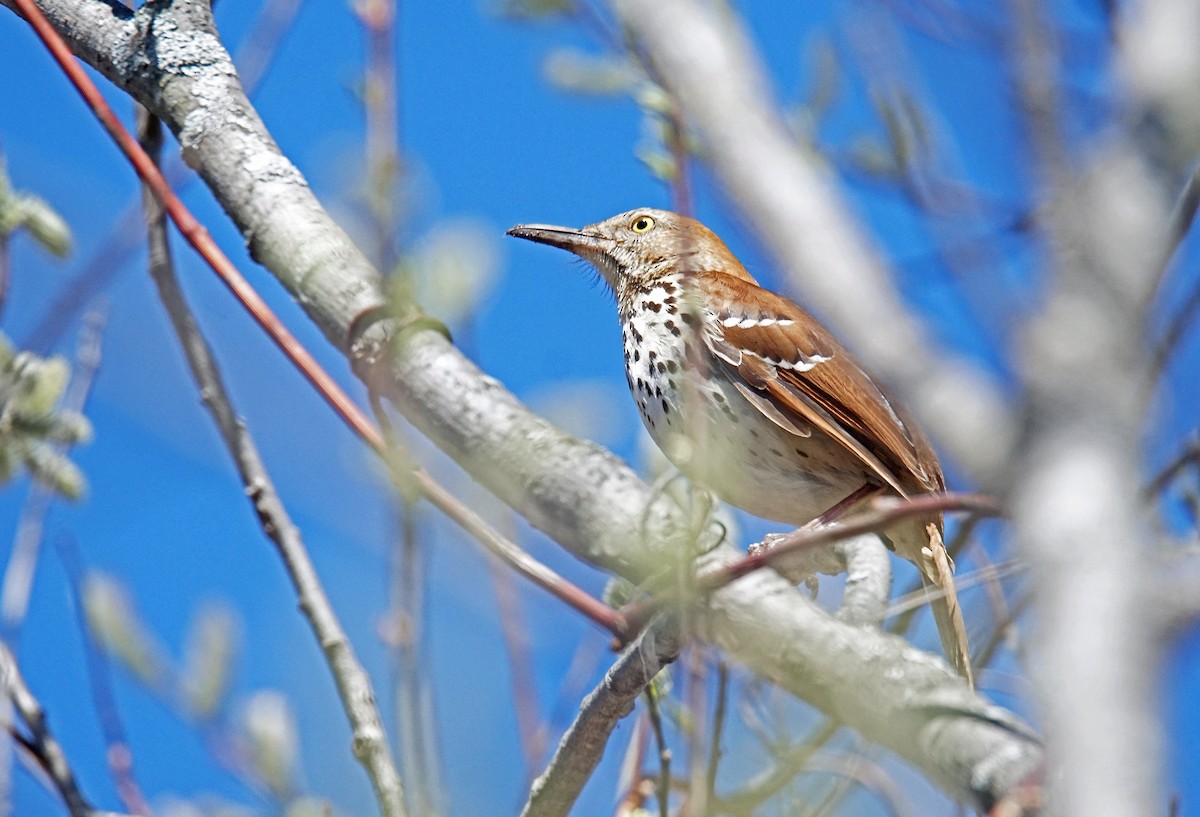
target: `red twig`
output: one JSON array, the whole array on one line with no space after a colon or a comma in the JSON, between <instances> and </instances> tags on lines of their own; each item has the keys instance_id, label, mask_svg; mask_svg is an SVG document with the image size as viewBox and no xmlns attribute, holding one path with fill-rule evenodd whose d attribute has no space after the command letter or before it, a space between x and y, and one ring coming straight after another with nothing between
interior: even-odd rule
<instances>
[{"instance_id":1,"label":"red twig","mask_svg":"<svg viewBox=\"0 0 1200 817\"><path fill-rule=\"evenodd\" d=\"M382 453L383 441L379 432L366 416L271 311L262 299L215 243L205 228L176 196L157 166L123 125L52 25L32 0L12 0L59 64L73 85L132 164L136 173L150 190L183 236L213 269L247 311L351 429L375 450Z\"/></svg>"},{"instance_id":2,"label":"red twig","mask_svg":"<svg viewBox=\"0 0 1200 817\"><path fill-rule=\"evenodd\" d=\"M620 638L629 632L628 625L618 611L590 595L537 560L488 525L478 514L462 505L448 490L415 464L403 462L404 454L398 439L391 430L379 396L373 392L370 399L391 443L382 456L397 485L402 487L410 476L427 500L446 513L488 551L521 575Z\"/></svg>"},{"instance_id":3,"label":"red twig","mask_svg":"<svg viewBox=\"0 0 1200 817\"><path fill-rule=\"evenodd\" d=\"M523 607L511 574L502 568L498 559L491 559L488 565L496 598L499 622L509 661L514 705L520 744L526 766L527 780L531 784L545 753L546 735L539 710L536 678L533 669L533 658Z\"/></svg>"},{"instance_id":4,"label":"red twig","mask_svg":"<svg viewBox=\"0 0 1200 817\"><path fill-rule=\"evenodd\" d=\"M26 337L25 348L47 354L54 347L74 316L93 294L104 289L122 269L135 248L144 244L143 215L140 188L132 200L114 220L104 241L66 285L62 287L51 304ZM244 93L251 98L275 57L282 41L294 22L303 0L269 0L263 4L255 21L245 35L237 52L233 58ZM196 177L187 172L183 162L177 158L163 170L173 188L185 189Z\"/></svg>"},{"instance_id":5,"label":"red twig","mask_svg":"<svg viewBox=\"0 0 1200 817\"><path fill-rule=\"evenodd\" d=\"M975 494L946 493L925 495L906 499L886 497L875 500L870 510L853 515L836 525L818 528L804 528L771 540L771 546L698 577L691 588L699 596L709 594L755 571L772 565L781 559L851 537L880 530L910 517L917 517L936 512L961 511L998 516L1000 508L996 501L986 496ZM619 611L624 617L631 633L635 633L666 604L678 597L678 590L669 590L644 602L628 605Z\"/></svg>"}]
</instances>

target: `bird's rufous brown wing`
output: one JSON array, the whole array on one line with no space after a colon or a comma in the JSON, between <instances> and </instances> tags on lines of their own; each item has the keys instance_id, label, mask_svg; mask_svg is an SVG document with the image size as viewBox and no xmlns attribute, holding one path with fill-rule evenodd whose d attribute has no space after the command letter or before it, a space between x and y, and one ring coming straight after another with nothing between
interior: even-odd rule
<instances>
[{"instance_id":1,"label":"bird's rufous brown wing","mask_svg":"<svg viewBox=\"0 0 1200 817\"><path fill-rule=\"evenodd\" d=\"M784 429L819 429L843 445L882 483L906 498L911 492L944 491L944 477L933 449L923 433L813 317L788 299L761 288L752 281L719 273L699 273L692 277L715 314L705 327L705 341L717 365L725 366L735 383L758 409ZM945 653L958 672L973 684L968 638L953 579L953 569L942 539L942 515L938 513L920 522L920 540L904 548L903 555L917 563L924 580L935 584L945 595L930 602Z\"/></svg>"},{"instance_id":2,"label":"bird's rufous brown wing","mask_svg":"<svg viewBox=\"0 0 1200 817\"><path fill-rule=\"evenodd\" d=\"M913 492L942 490L941 470L927 440L859 366L850 355L811 315L789 300L745 280L720 273L702 273L693 277L705 296L704 301L713 307L715 320L705 336L710 350L751 388L770 397L773 406L836 439L881 481L904 497Z\"/></svg>"}]
</instances>

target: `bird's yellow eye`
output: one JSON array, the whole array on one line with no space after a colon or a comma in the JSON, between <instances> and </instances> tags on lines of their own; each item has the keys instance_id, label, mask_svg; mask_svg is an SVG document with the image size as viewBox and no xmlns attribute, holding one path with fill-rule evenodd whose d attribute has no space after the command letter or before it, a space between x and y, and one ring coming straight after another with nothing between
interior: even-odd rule
<instances>
[{"instance_id":1,"label":"bird's yellow eye","mask_svg":"<svg viewBox=\"0 0 1200 817\"><path fill-rule=\"evenodd\" d=\"M640 215L635 218L630 225L630 229L636 233L645 233L652 229L655 225L654 219L647 215Z\"/></svg>"}]
</instances>

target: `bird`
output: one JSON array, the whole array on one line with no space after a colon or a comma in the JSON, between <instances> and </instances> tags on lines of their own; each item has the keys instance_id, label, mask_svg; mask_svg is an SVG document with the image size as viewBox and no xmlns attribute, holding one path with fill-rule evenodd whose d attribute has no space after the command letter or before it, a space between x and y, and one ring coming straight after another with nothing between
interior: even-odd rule
<instances>
[{"instance_id":1,"label":"bird","mask_svg":"<svg viewBox=\"0 0 1200 817\"><path fill-rule=\"evenodd\" d=\"M882 492L905 498L946 491L943 471L930 441L910 415L815 317L788 298L759 285L718 236L694 218L663 210L642 207L581 228L521 223L506 234L569 251L593 265L614 294L621 328L627 383L651 438L681 472L730 504L764 519L801 527L867 494ZM943 541L943 516L937 512L890 527L883 536L890 549L916 565L925 584L941 589L930 602L945 654L956 671L973 684L966 629L955 591L952 566Z\"/></svg>"}]
</instances>

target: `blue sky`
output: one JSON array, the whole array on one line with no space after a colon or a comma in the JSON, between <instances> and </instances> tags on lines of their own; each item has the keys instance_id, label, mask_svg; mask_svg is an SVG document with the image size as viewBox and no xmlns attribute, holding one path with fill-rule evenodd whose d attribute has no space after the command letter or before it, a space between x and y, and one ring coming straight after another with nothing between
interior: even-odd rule
<instances>
[{"instance_id":1,"label":"blue sky","mask_svg":"<svg viewBox=\"0 0 1200 817\"><path fill-rule=\"evenodd\" d=\"M565 23L519 24L476 2L453 0L436 7L403 3L398 29L400 124L411 216L404 233L415 241L448 221L468 220L495 239L499 275L483 296L471 328L457 327L469 355L533 405L552 406L573 387L586 386L596 418L576 408L554 415L638 463L640 427L624 388L616 325L609 300L584 270L561 254L501 237L514 222L589 223L637 206L666 206L670 196L634 156L646 133L643 114L629 98L566 95L547 84L541 66L551 49L599 50L583 31ZM110 309L104 362L89 411L97 439L75 455L92 485L86 502L55 507L20 649L22 665L91 796L104 807L117 807L85 678L81 640L53 542L70 536L89 566L118 576L161 642L179 659L196 606L207 599L228 598L245 621L232 698L263 688L285 689L299 715L305 785L353 814L374 810L365 779L345 748L349 739L328 678L274 553L260 534L188 375L138 254L105 289ZM930 315L939 337L1001 371L1012 316L1032 303L1037 255L1006 223L1022 213L1031 186L1009 86L990 48L949 46L854 3L745 5L779 97L792 105L810 93L812 51L828 39L846 64L895 66L918 102L936 109L942 161L995 204L996 215L955 218L944 234L934 233L901 196L859 174L847 173L849 201L899 270L905 296ZM337 608L385 700L390 670L376 627L387 606L387 552L395 527L376 466L201 265L177 242L180 275L283 496L300 525ZM14 185L49 199L76 231L77 250L67 262L53 261L21 239L13 247L14 282L1 327L20 342L107 234L114 215L136 195L131 172L23 23L0 11L0 67L21 81L0 84L0 142ZM424 509L419 523L429 548L428 596L430 676L436 697L445 778L455 816L515 811L525 793L506 661L487 566L473 547ZM345 5L307 3L255 99L267 126L325 203L354 229L362 170L362 109L354 93L362 66L362 32ZM195 734L129 678L118 674L116 691L142 784L150 794L214 795L262 806L262 801L214 765ZM604 635L535 590L522 589L536 676L553 737L563 728L583 690L558 691L582 643L589 687L607 660ZM1200 665L1200 640L1193 631L1170 656L1162 699L1174 746L1170 779L1189 815L1200 799L1200 761L1190 749L1200 728L1195 678ZM1106 54L1097 3L1055 5L1067 29L1069 118L1075 133L1086 133L1104 114ZM184 199L309 349L357 395L344 365L270 277L247 260L242 244L202 186L192 184ZM841 75L833 105L816 132L820 145L843 160L882 128L867 98L873 83L854 67ZM1195 424L1196 380L1185 375L1200 353L1194 338L1183 351L1148 444L1159 462ZM696 173L696 210L765 283L781 284L713 180ZM533 553L597 593L605 579L509 519ZM935 250L945 235L984 252L966 289ZM20 814L59 814L59 805L19 771L15 801ZM258 5L219 3L217 19L227 43L237 46ZM27 489L22 480L0 490L0 541L8 541ZM611 808L615 752L585 795L594 810ZM474 502L486 502L468 478L425 450L436 473ZM1028 699L999 689L996 698L1035 717ZM938 802L926 787L915 787L915 803ZM100 80L118 112L131 106ZM981 3L969 13L987 21L992 6ZM743 519L746 537L767 528ZM58 348L70 352L74 329Z\"/></svg>"}]
</instances>

